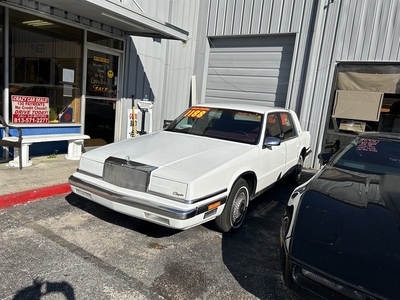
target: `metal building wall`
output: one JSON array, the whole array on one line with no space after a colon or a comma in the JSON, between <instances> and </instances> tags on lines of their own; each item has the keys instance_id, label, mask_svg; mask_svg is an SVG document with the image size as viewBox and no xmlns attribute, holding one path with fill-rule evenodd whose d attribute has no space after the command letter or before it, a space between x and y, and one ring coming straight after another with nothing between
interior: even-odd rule
<instances>
[{"instance_id":1,"label":"metal building wall","mask_svg":"<svg viewBox=\"0 0 400 300\"><path fill-rule=\"evenodd\" d=\"M312 29L317 0L312 1L302 0L193 0L189 1L183 0L174 1L138 0L136 1L146 14L157 19L164 20L189 32L189 41L185 44L176 41L160 40L156 41L146 38L132 37L133 43L130 52L130 63L128 69L130 83L127 94L133 94L137 98L142 98L147 94L151 100L155 100L153 128L157 130L161 128L164 119L172 119L191 104L196 98L198 103L204 101L206 88L209 50L208 37L223 36L292 33L296 33L296 38L286 106L298 111L301 106L303 87L310 43L310 33ZM191 87L193 75L195 79L193 91Z\"/></svg>"},{"instance_id":2,"label":"metal building wall","mask_svg":"<svg viewBox=\"0 0 400 300\"><path fill-rule=\"evenodd\" d=\"M336 63L342 61L365 61L376 62L399 61L400 17L400 0L284 0L180 0L174 1L136 0L146 13L156 18L165 20L188 31L191 39L185 44L175 41L144 39L134 38L133 52L137 52L137 62L143 65L144 73L151 85L146 87L146 82L140 82L139 74L132 78L132 90L139 99L151 89L156 100L153 128L161 129L163 119L171 119L190 104L190 88L192 75L196 77L195 94L198 102L202 102L205 97L209 47L208 37L263 34L296 33L296 41L286 106L297 111L304 129L311 131L313 154L306 161L306 167L319 167L317 155L321 150L333 87Z\"/></svg>"},{"instance_id":3,"label":"metal building wall","mask_svg":"<svg viewBox=\"0 0 400 300\"><path fill-rule=\"evenodd\" d=\"M319 168L319 163L316 156L321 150L324 134L330 111L329 106L333 96L333 86L335 82L335 68L337 63L346 61L381 62L399 62L400 58L399 46L400 36L400 0L341 0L322 0L319 4L316 20L316 28L310 55L305 88L303 97L304 99L300 116L303 127L311 132L313 153L307 161L308 166Z\"/></svg>"},{"instance_id":4,"label":"metal building wall","mask_svg":"<svg viewBox=\"0 0 400 300\"><path fill-rule=\"evenodd\" d=\"M154 100L153 113L153 129L158 130L162 128L164 119L173 119L191 104L191 78L194 73L194 60L196 49L197 20L199 12L199 1L173 0L164 1L152 0L136 0L138 4L147 15L169 23L189 31L189 40L185 43L176 40L156 39L141 37L132 37L129 53L129 60L127 72L128 80L127 95L134 95L136 99L142 99L147 95L150 100Z\"/></svg>"},{"instance_id":5,"label":"metal building wall","mask_svg":"<svg viewBox=\"0 0 400 300\"><path fill-rule=\"evenodd\" d=\"M296 33L296 39L293 57L292 71L288 85L288 93L286 103L286 107L296 110L298 112L301 105L306 67L308 60L308 51L310 46L314 17L318 1L293 0L209 0L208 11L208 17L205 24L200 26L207 26L206 36L225 36L265 34ZM205 86L203 86L201 99L204 99Z\"/></svg>"}]
</instances>

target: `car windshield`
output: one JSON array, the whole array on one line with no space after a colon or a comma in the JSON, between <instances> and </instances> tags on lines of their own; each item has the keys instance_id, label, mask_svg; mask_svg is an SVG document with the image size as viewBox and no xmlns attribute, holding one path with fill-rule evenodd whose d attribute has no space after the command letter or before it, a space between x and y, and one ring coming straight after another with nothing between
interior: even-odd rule
<instances>
[{"instance_id":1,"label":"car windshield","mask_svg":"<svg viewBox=\"0 0 400 300\"><path fill-rule=\"evenodd\" d=\"M400 175L400 142L391 140L366 138L358 138L349 144L341 151L338 154L332 161L331 165L340 168L365 173L383 175L387 174L396 175Z\"/></svg>"},{"instance_id":2,"label":"car windshield","mask_svg":"<svg viewBox=\"0 0 400 300\"><path fill-rule=\"evenodd\" d=\"M228 109L201 107L192 107L186 111L169 125L165 130L187 134L196 135L244 143L250 144L254 144L258 143L260 135L262 120L262 114L252 112Z\"/></svg>"}]
</instances>

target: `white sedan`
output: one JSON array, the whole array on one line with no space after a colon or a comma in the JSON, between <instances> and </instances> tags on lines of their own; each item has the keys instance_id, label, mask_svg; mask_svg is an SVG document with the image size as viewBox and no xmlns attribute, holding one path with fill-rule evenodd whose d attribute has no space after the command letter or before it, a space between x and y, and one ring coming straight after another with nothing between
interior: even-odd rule
<instances>
[{"instance_id":1,"label":"white sedan","mask_svg":"<svg viewBox=\"0 0 400 300\"><path fill-rule=\"evenodd\" d=\"M68 179L74 193L124 214L168 227L183 230L215 219L217 229L225 233L233 228L239 228L244 220L249 202L286 175L290 175L295 182L299 180L304 160L310 152L310 133L302 130L295 112L287 109L262 106L230 104L202 104L191 107L174 120L168 127L161 131L110 144L87 152L82 155L77 171Z\"/></svg>"}]
</instances>

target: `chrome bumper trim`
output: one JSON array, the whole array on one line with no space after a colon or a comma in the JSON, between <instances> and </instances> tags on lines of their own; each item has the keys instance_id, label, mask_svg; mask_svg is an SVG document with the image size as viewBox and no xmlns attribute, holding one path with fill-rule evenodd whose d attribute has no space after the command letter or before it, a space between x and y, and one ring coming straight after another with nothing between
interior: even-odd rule
<instances>
[{"instance_id":1,"label":"chrome bumper trim","mask_svg":"<svg viewBox=\"0 0 400 300\"><path fill-rule=\"evenodd\" d=\"M111 202L116 203L122 204L128 206L148 212L156 214L169 218L180 220L186 220L195 216L198 214L198 208L194 208L186 210L179 210L174 208L158 205L151 205L148 201L125 195L118 194L109 190L103 188L86 182L78 178L73 175L69 176L69 184L74 187L90 193L103 198Z\"/></svg>"}]
</instances>

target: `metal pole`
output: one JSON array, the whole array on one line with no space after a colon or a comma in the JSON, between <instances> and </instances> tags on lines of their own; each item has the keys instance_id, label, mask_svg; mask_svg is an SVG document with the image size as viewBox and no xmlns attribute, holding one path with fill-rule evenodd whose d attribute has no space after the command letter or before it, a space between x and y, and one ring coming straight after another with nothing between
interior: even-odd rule
<instances>
[{"instance_id":1,"label":"metal pole","mask_svg":"<svg viewBox=\"0 0 400 300\"><path fill-rule=\"evenodd\" d=\"M3 85L4 83L3 94L3 112L2 114L5 122L9 124L9 107L10 103L9 98L9 8L4 7L3 14L4 12L3 19L3 76L4 80Z\"/></svg>"},{"instance_id":2,"label":"metal pole","mask_svg":"<svg viewBox=\"0 0 400 300\"><path fill-rule=\"evenodd\" d=\"M3 111L2 113L5 123L9 124L9 107L10 103L9 98L9 8L5 7L3 9L3 79L4 77L3 84L4 85L3 92ZM8 146L5 152L5 158L7 162L9 159L9 151ZM5 136L9 136L9 132L8 128L4 128Z\"/></svg>"}]
</instances>

